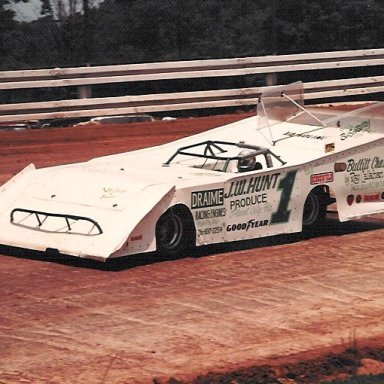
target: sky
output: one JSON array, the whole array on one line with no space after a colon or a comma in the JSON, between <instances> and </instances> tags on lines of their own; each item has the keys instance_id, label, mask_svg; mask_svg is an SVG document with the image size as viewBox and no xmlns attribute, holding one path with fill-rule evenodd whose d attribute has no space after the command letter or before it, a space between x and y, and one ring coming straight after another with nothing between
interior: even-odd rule
<instances>
[{"instance_id":1,"label":"sky","mask_svg":"<svg viewBox=\"0 0 384 384\"><path fill-rule=\"evenodd\" d=\"M19 21L23 21L28 22L36 19L40 17L41 4L40 0L29 0L29 2L27 3L21 3L23 2L13 4L11 8L15 10L16 14L16 19ZM89 2L91 3L89 4L96 4L100 3L105 0L94 0Z\"/></svg>"},{"instance_id":2,"label":"sky","mask_svg":"<svg viewBox=\"0 0 384 384\"><path fill-rule=\"evenodd\" d=\"M12 7L16 12L16 19L19 21L25 21L27 22L36 19L40 16L40 9L41 5L40 0L31 0L27 3L18 3L13 5Z\"/></svg>"}]
</instances>

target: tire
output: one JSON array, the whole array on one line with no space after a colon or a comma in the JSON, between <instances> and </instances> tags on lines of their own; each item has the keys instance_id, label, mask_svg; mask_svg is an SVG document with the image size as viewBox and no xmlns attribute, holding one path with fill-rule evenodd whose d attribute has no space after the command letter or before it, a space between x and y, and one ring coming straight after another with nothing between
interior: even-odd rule
<instances>
[{"instance_id":1,"label":"tire","mask_svg":"<svg viewBox=\"0 0 384 384\"><path fill-rule=\"evenodd\" d=\"M314 190L310 192L306 199L304 206L303 213L303 232L310 232L317 231L322 228L325 223L325 221L327 210L327 196L325 192L320 188Z\"/></svg>"},{"instance_id":2,"label":"tire","mask_svg":"<svg viewBox=\"0 0 384 384\"><path fill-rule=\"evenodd\" d=\"M183 257L186 251L193 248L194 246L193 242L195 231L191 215L188 209L174 207L165 212L158 221L156 225L156 235L157 251L167 257Z\"/></svg>"}]
</instances>

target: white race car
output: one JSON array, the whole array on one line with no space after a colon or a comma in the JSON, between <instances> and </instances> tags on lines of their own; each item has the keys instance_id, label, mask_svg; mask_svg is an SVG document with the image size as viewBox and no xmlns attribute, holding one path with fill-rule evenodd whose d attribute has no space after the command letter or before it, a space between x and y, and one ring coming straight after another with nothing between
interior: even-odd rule
<instances>
[{"instance_id":1,"label":"white race car","mask_svg":"<svg viewBox=\"0 0 384 384\"><path fill-rule=\"evenodd\" d=\"M65 254L100 260L154 251L167 255L183 255L195 246L235 241L317 229L324 225L328 205L336 201L340 220L344 221L384 212L384 104L379 103L337 116L324 112L314 113L303 107L302 83L295 83L284 87L276 87L261 96L256 116L167 144L142 150L98 158L82 163L38 169L31 164L0 188L0 244L42 251L53 250Z\"/></svg>"}]
</instances>

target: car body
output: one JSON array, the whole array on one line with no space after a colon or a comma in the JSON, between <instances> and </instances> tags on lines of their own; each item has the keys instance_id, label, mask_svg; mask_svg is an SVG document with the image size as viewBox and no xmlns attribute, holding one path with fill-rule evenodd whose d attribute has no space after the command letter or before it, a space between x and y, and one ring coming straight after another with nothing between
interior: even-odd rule
<instances>
[{"instance_id":1,"label":"car body","mask_svg":"<svg viewBox=\"0 0 384 384\"><path fill-rule=\"evenodd\" d=\"M244 240L295 232L319 230L324 224L328 205L336 201L340 220L344 221L384 212L384 105L379 103L336 116L312 112L303 107L303 88L300 82L283 87L274 87L261 96L256 116L156 147L96 158L87 162L39 169L29 165L0 188L0 244L42 251L51 250L70 255L101 260L156 251L165 255L183 255L195 246Z\"/></svg>"}]
</instances>

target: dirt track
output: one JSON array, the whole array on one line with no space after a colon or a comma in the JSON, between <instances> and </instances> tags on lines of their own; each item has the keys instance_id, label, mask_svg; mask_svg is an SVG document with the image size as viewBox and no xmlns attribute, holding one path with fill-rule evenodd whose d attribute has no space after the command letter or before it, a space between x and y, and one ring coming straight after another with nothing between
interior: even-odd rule
<instances>
[{"instance_id":1,"label":"dirt track","mask_svg":"<svg viewBox=\"0 0 384 384\"><path fill-rule=\"evenodd\" d=\"M126 259L99 268L96 264L76 259L47 260L45 255L17 250L1 248L0 285L0 383L152 383L153 377L165 382L170 377L187 379L209 371L224 371L259 364L277 365L283 362L310 358L341 347L372 345L384 348L384 216L358 222L339 224L334 213L330 214L327 227L321 236L309 239L297 236L206 248L200 251L199 257L168 261L156 259L155 255L139 256L136 260ZM239 118L239 116L216 117L114 127L88 127L18 132L0 132L0 184L31 162L39 167L84 160L100 155L114 153L164 142Z\"/></svg>"}]
</instances>

